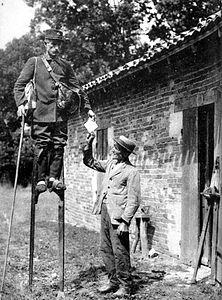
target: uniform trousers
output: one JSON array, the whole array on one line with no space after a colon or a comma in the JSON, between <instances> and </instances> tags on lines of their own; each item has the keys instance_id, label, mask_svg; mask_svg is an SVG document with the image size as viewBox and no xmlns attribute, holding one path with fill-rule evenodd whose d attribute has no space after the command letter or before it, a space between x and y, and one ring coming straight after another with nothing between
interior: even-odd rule
<instances>
[{"instance_id":1,"label":"uniform trousers","mask_svg":"<svg viewBox=\"0 0 222 300\"><path fill-rule=\"evenodd\" d=\"M130 265L130 257L129 236L129 232L125 232L121 235L118 235L117 232L118 225L113 225L107 210L107 206L104 202L102 205L101 218L101 246L100 244L101 253L106 270L108 274L108 277L111 283L119 285L120 284L126 287L130 287L131 283L132 283L130 271L131 266Z\"/></svg>"},{"instance_id":2,"label":"uniform trousers","mask_svg":"<svg viewBox=\"0 0 222 300\"><path fill-rule=\"evenodd\" d=\"M63 164L63 159L64 147L66 146L67 138L67 122L57 122L55 123L34 123L33 126L32 138L33 138L35 145L35 152L38 157L38 172L37 176L38 181L45 180L47 175L56 179L59 179L60 177Z\"/></svg>"}]
</instances>

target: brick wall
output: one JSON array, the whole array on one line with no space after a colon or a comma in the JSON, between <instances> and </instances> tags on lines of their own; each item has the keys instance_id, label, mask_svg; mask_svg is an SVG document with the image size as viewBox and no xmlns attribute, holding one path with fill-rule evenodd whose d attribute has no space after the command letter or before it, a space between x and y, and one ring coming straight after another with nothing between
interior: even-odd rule
<instances>
[{"instance_id":1,"label":"brick wall","mask_svg":"<svg viewBox=\"0 0 222 300\"><path fill-rule=\"evenodd\" d=\"M183 110L188 108L202 105L215 101L215 89L221 85L221 62L219 44L215 43L214 36L211 40L200 42L195 52L190 48L174 56L168 61L164 61L153 66L150 70L144 69L89 95L93 101L93 108L98 118L98 125L113 127L114 137L123 134L136 141L137 145L137 156L131 155L131 162L139 169L141 176L142 202L141 206L145 206L150 216L150 223L148 229L148 235L151 245L158 251L177 256L180 256L181 230L181 192L182 170L182 134ZM75 115L69 122L69 140L66 152L66 158L65 162L67 190L66 195L67 203L66 215L67 221L99 231L99 218L91 214L92 205L96 195L96 173L83 165L80 145L85 141L86 131L83 126L83 119Z\"/></svg>"}]
</instances>

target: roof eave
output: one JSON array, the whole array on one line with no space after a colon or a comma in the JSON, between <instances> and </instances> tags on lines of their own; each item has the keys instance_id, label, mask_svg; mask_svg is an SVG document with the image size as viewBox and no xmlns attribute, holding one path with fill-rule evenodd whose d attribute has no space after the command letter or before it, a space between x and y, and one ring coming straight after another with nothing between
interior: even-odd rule
<instances>
[{"instance_id":1,"label":"roof eave","mask_svg":"<svg viewBox=\"0 0 222 300\"><path fill-rule=\"evenodd\" d=\"M151 57L144 61L140 61L137 66L129 67L121 71L119 75L108 76L109 73L115 74L115 70L108 73L107 76L107 80L103 80L102 77L106 77L104 75L89 83L83 87L89 86L85 89L87 93L92 93L101 89L105 89L108 86L114 83L143 69L147 68L151 70L151 67L156 64L167 59L169 60L172 56L190 47L192 47L199 41L203 40L217 31L219 36L221 35L222 20L221 20L211 28L206 30L206 31L201 33L194 38L192 38L178 47L178 42L174 45L170 45L168 49L165 48L161 51L156 53ZM161 54L164 50L165 54ZM99 84L98 80L102 80ZM124 69L124 66L128 66L124 64L123 69ZM90 88L90 83L92 85ZM133 66L133 61L132 64Z\"/></svg>"}]
</instances>

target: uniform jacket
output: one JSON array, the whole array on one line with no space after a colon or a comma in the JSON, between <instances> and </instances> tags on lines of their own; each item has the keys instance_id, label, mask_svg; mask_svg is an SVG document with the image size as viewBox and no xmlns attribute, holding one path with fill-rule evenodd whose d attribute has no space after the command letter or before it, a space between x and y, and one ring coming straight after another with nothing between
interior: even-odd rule
<instances>
[{"instance_id":1,"label":"uniform jacket","mask_svg":"<svg viewBox=\"0 0 222 300\"><path fill-rule=\"evenodd\" d=\"M36 108L33 114L33 122L55 122L65 120L67 119L67 115L64 111L58 109L56 104L57 94L57 87L54 80L52 78L42 60L41 57L37 57L36 70L36 79L37 99ZM90 109L90 104L87 96L82 90L75 76L72 68L70 64L66 61L64 59L58 58L55 60L51 60L46 57L53 71L56 75L59 81L66 83L69 87L74 88L80 89L82 95L81 104L81 108ZM17 106L25 103L26 99L24 90L27 83L32 79L34 75L35 65L35 57L32 57L27 61L16 82L14 88L14 95Z\"/></svg>"},{"instance_id":2,"label":"uniform jacket","mask_svg":"<svg viewBox=\"0 0 222 300\"><path fill-rule=\"evenodd\" d=\"M93 158L92 153L92 147L87 145L83 151L83 161L85 165L97 171L105 173L103 182L99 191L98 190L97 199L94 206L93 211L94 214L100 214L103 201L106 197L107 209L111 219L111 223L118 225L121 219L130 225L130 222L138 208L140 203L140 176L138 171L129 161L129 160L123 163L115 165L115 161L111 159L112 160L97 160Z\"/></svg>"}]
</instances>

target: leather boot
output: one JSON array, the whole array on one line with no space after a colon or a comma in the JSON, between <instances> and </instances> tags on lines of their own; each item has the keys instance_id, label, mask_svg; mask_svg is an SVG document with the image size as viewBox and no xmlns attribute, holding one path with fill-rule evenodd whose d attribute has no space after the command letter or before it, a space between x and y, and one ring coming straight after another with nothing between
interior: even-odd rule
<instances>
[{"instance_id":1,"label":"leather boot","mask_svg":"<svg viewBox=\"0 0 222 300\"><path fill-rule=\"evenodd\" d=\"M113 294L113 296L118 297L122 297L128 295L130 295L130 288L128 287L120 286L118 290Z\"/></svg>"},{"instance_id":2,"label":"leather boot","mask_svg":"<svg viewBox=\"0 0 222 300\"><path fill-rule=\"evenodd\" d=\"M107 283L105 284L99 288L98 287L98 291L102 294L108 293L110 292L114 292L118 289L118 285L113 283Z\"/></svg>"}]
</instances>

